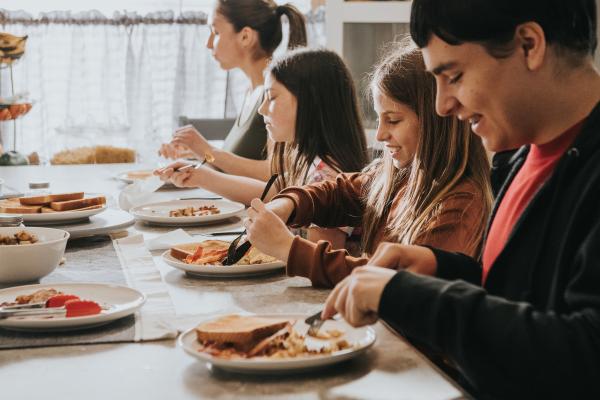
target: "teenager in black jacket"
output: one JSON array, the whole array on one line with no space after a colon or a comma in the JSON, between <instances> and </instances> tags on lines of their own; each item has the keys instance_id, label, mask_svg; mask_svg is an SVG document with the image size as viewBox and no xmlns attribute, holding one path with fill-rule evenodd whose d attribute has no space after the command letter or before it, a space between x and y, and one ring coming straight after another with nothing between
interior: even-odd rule
<instances>
[{"instance_id":1,"label":"teenager in black jacket","mask_svg":"<svg viewBox=\"0 0 600 400\"><path fill-rule=\"evenodd\" d=\"M596 0L413 0L410 31L416 43L422 47L427 67L435 75L438 86L437 113L471 120L473 131L482 137L487 148L496 152L522 147L511 157L495 165L493 182L501 182L483 253L483 264L466 256L423 247L382 244L368 266L360 268L334 288L326 304L324 318L339 312L353 325L372 323L379 317L409 337L447 355L480 398L600 398L600 75L593 65L593 54L596 47ZM555 153L548 164L533 163L550 147Z\"/></svg>"}]
</instances>

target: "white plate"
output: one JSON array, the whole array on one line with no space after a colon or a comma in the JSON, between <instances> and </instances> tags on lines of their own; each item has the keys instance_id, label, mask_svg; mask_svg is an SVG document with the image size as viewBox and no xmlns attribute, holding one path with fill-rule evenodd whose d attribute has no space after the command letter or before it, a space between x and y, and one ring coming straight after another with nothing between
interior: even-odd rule
<instances>
[{"instance_id":1,"label":"white plate","mask_svg":"<svg viewBox=\"0 0 600 400\"><path fill-rule=\"evenodd\" d=\"M132 215L125 211L117 209L110 208L101 214L79 221L52 224L52 227L64 230L70 233L70 239L107 234L124 229L134 224L135 220Z\"/></svg>"},{"instance_id":2,"label":"white plate","mask_svg":"<svg viewBox=\"0 0 600 400\"><path fill-rule=\"evenodd\" d=\"M152 173L152 170L136 170L132 171L129 171L121 172L114 177L118 180L128 184L131 184L139 180L144 180L149 178L132 178L128 176L130 173L141 172L148 172ZM162 187L165 188L176 188L173 184L169 182L165 182Z\"/></svg>"},{"instance_id":3,"label":"white plate","mask_svg":"<svg viewBox=\"0 0 600 400\"><path fill-rule=\"evenodd\" d=\"M363 353L375 343L376 337L375 331L370 327L354 328L342 320L328 320L322 325L321 330L335 329L344 331L345 335L341 337L349 342L354 347L329 354L307 356L292 358L283 358L272 359L264 357L258 357L246 359L222 359L200 351L201 346L197 341L194 328L185 332L178 338L178 343L186 353L205 362L210 365L237 372L254 373L284 373L319 368L344 361L355 357ZM258 315L264 317L289 318L296 321L293 328L303 335L308 329L308 325L303 322L307 315L292 314L294 315ZM306 342L309 348L322 346L328 341L307 337Z\"/></svg>"},{"instance_id":4,"label":"white plate","mask_svg":"<svg viewBox=\"0 0 600 400\"><path fill-rule=\"evenodd\" d=\"M138 180L143 180L148 178L152 176L152 170L148 169L149 170L138 170L128 171L122 172L116 175L116 179L129 184L133 183ZM151 175L145 178L141 178L137 177L135 178L129 177L130 172L131 173L138 173L142 172L147 172Z\"/></svg>"},{"instance_id":5,"label":"white plate","mask_svg":"<svg viewBox=\"0 0 600 400\"><path fill-rule=\"evenodd\" d=\"M81 220L85 219L103 212L106 210L107 207L105 203L101 208L99 208L88 210L80 210L66 211L51 213L22 214L25 223L28 223L33 225L48 224L56 224L66 222Z\"/></svg>"},{"instance_id":6,"label":"white plate","mask_svg":"<svg viewBox=\"0 0 600 400\"><path fill-rule=\"evenodd\" d=\"M208 224L233 217L244 211L245 208L243 204L226 200L175 200L166 202L154 203L133 207L130 211L136 219L154 224L175 226ZM211 206L212 204L220 209L220 213L211 215L201 216L179 217L169 217L169 211L189 207Z\"/></svg>"},{"instance_id":7,"label":"white plate","mask_svg":"<svg viewBox=\"0 0 600 400\"><path fill-rule=\"evenodd\" d=\"M185 272L189 275L204 277L239 277L265 274L282 268L286 265L281 261L277 261L269 263L257 264L235 265L226 266L218 265L202 265L188 264L180 261L170 255L170 250L166 250L162 255L162 259L169 265Z\"/></svg>"},{"instance_id":8,"label":"white plate","mask_svg":"<svg viewBox=\"0 0 600 400\"><path fill-rule=\"evenodd\" d=\"M44 331L67 330L87 328L101 325L131 315L143 305L146 299L145 295L136 290L128 287L110 284L84 283L56 283L50 284L21 286L0 290L0 303L14 301L16 296L33 293L37 290L53 288L65 293L77 295L82 299L91 300L112 306L110 309L96 315L68 318L59 316L49 317L34 316L26 317L13 317L0 320L0 327L13 330Z\"/></svg>"}]
</instances>

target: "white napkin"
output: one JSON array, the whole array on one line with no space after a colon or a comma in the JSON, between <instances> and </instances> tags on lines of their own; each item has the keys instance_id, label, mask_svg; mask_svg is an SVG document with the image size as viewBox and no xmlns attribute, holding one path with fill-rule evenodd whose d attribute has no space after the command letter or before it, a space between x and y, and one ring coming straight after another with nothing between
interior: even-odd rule
<instances>
[{"instance_id":1,"label":"white napkin","mask_svg":"<svg viewBox=\"0 0 600 400\"><path fill-rule=\"evenodd\" d=\"M146 248L149 250L157 250L168 249L175 245L185 243L189 243L193 242L193 237L186 232L182 229L177 229L167 233L145 241Z\"/></svg>"},{"instance_id":2,"label":"white napkin","mask_svg":"<svg viewBox=\"0 0 600 400\"><path fill-rule=\"evenodd\" d=\"M119 205L121 209L128 211L133 207L146 203L152 203L153 193L161 187L165 183L157 176L153 176L143 180L138 180L124 188L119 195Z\"/></svg>"}]
</instances>

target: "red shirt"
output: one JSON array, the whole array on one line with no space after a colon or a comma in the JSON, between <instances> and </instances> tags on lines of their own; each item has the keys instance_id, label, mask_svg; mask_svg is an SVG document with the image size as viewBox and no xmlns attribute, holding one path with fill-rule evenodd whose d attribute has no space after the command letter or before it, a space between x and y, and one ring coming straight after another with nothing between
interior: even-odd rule
<instances>
[{"instance_id":1,"label":"red shirt","mask_svg":"<svg viewBox=\"0 0 600 400\"><path fill-rule=\"evenodd\" d=\"M521 215L538 190L551 175L560 158L564 154L581 130L584 121L581 121L551 142L538 146L532 144L526 160L516 175L508 188L497 210L489 231L485 245L482 260L483 264L482 285L486 280L487 276L494 262L503 249L513 229Z\"/></svg>"}]
</instances>

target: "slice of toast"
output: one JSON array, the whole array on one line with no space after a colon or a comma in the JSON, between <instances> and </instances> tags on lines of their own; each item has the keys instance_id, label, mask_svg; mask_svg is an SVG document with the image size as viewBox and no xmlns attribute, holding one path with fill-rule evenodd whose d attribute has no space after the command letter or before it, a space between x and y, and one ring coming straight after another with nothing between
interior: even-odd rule
<instances>
[{"instance_id":1,"label":"slice of toast","mask_svg":"<svg viewBox=\"0 0 600 400\"><path fill-rule=\"evenodd\" d=\"M106 203L106 200L104 196L97 196L99 197L86 198L74 200L55 202L54 201L49 204L51 208L56 211L68 211L81 209L93 206L102 205Z\"/></svg>"},{"instance_id":2,"label":"slice of toast","mask_svg":"<svg viewBox=\"0 0 600 400\"><path fill-rule=\"evenodd\" d=\"M48 205L52 202L60 202L73 200L84 199L84 192L73 192L71 193L66 193L52 194L37 196L25 197L19 198L20 204L25 205Z\"/></svg>"},{"instance_id":3,"label":"slice of toast","mask_svg":"<svg viewBox=\"0 0 600 400\"><path fill-rule=\"evenodd\" d=\"M195 252L199 245L200 246L207 250L216 249L226 249L230 246L230 242L218 240L207 240L202 242L182 244L175 246L170 249L170 255L178 260L183 261L188 255L192 256Z\"/></svg>"},{"instance_id":4,"label":"slice of toast","mask_svg":"<svg viewBox=\"0 0 600 400\"><path fill-rule=\"evenodd\" d=\"M41 206L33 206L21 205L18 199L7 199L3 200L0 200L0 213L23 214L33 214L41 212Z\"/></svg>"},{"instance_id":5,"label":"slice of toast","mask_svg":"<svg viewBox=\"0 0 600 400\"><path fill-rule=\"evenodd\" d=\"M212 321L206 322L199 325L195 328L198 342L212 342L220 344L229 343L239 347L245 347L250 346L273 334L286 326L291 320L283 318L269 318L253 316L227 315Z\"/></svg>"}]
</instances>

